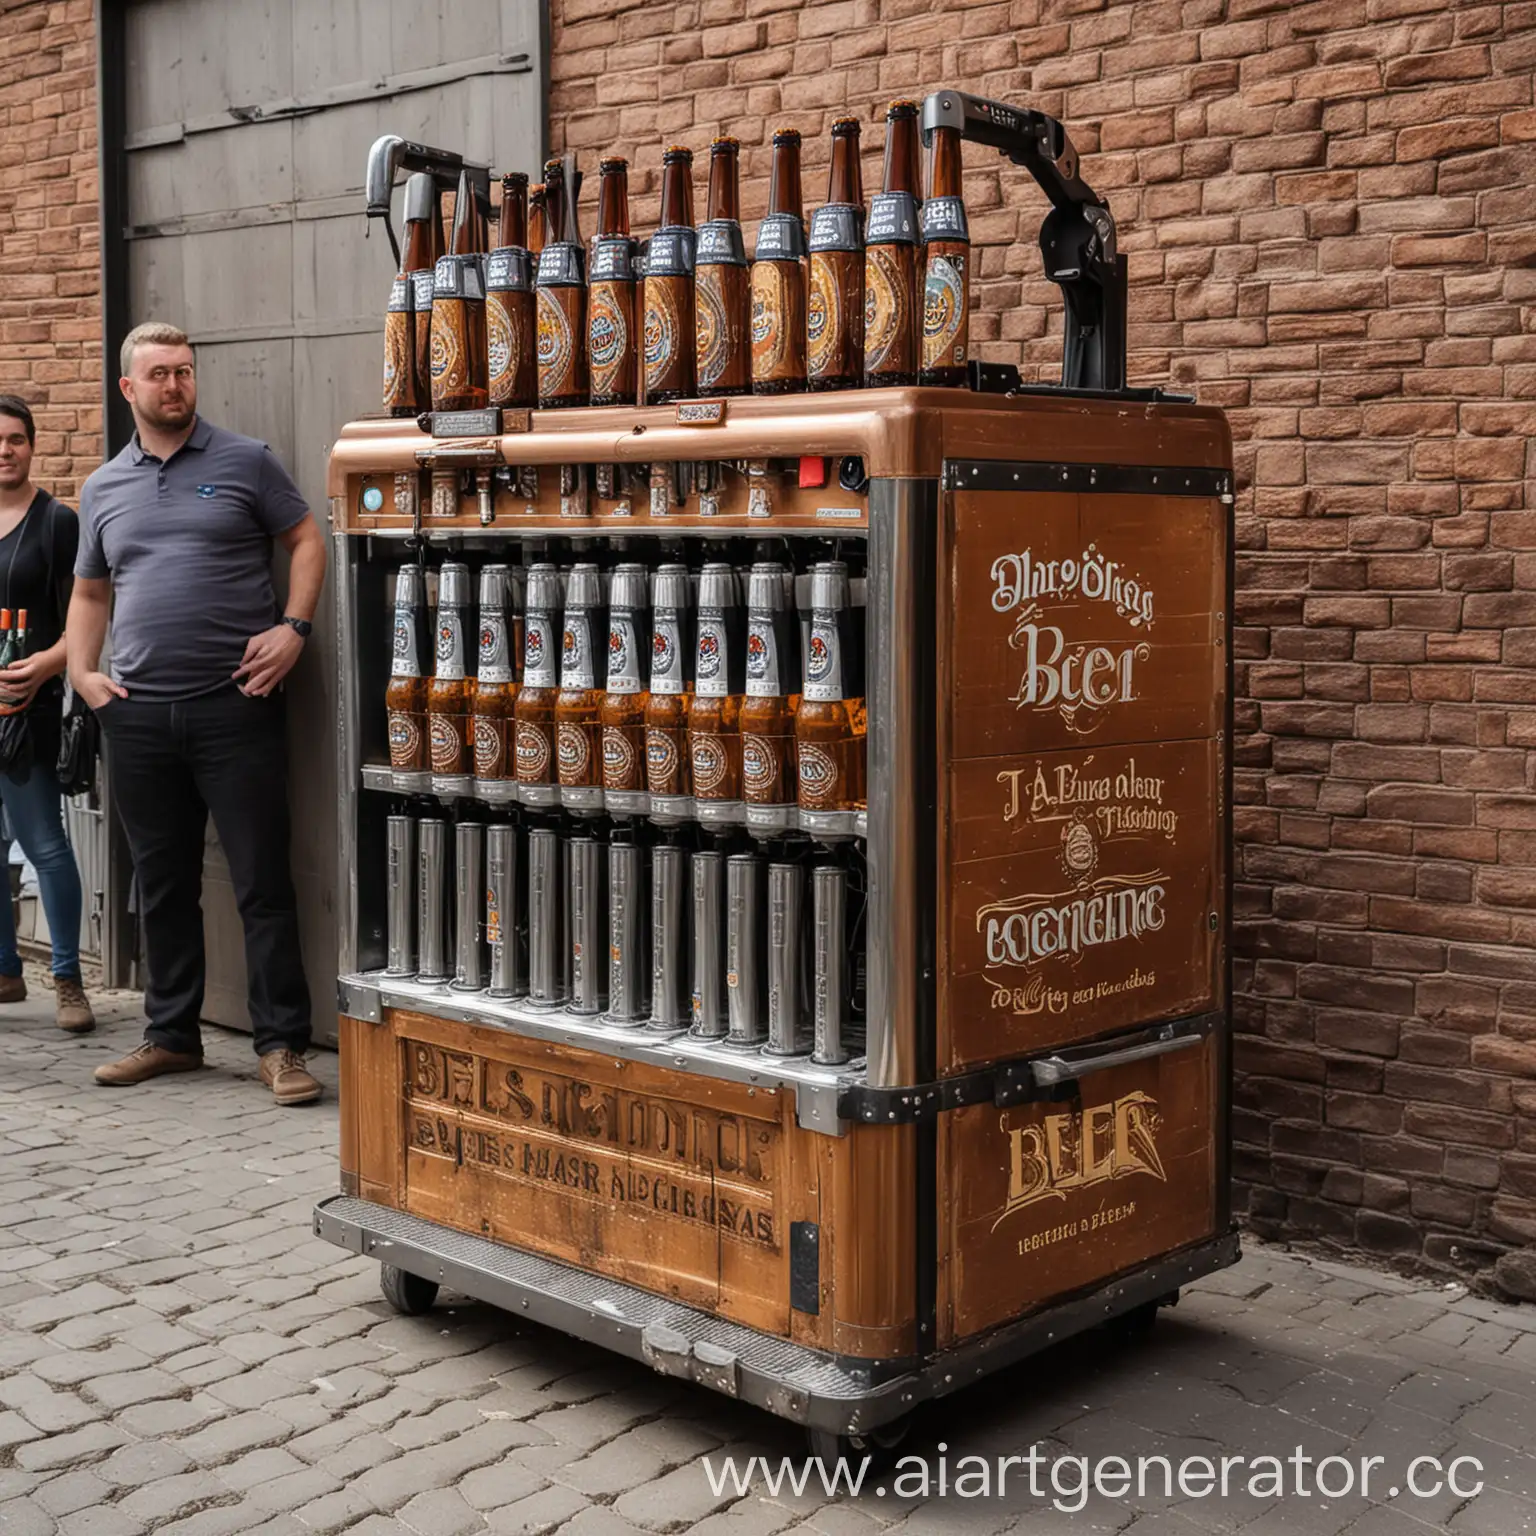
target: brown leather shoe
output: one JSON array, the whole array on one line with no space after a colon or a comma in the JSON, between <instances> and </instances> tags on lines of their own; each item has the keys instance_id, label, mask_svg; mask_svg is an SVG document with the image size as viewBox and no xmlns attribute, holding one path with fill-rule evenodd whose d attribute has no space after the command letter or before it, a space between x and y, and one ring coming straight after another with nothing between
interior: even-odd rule
<instances>
[{"instance_id":1,"label":"brown leather shoe","mask_svg":"<svg viewBox=\"0 0 1536 1536\"><path fill-rule=\"evenodd\" d=\"M55 978L56 1007L56 1022L61 1029L72 1034L85 1034L93 1031L97 1024L81 983L74 978Z\"/></svg>"},{"instance_id":2,"label":"brown leather shoe","mask_svg":"<svg viewBox=\"0 0 1536 1536\"><path fill-rule=\"evenodd\" d=\"M27 999L27 989L24 976L0 976L0 1004L15 1003Z\"/></svg>"},{"instance_id":3,"label":"brown leather shoe","mask_svg":"<svg viewBox=\"0 0 1536 1536\"><path fill-rule=\"evenodd\" d=\"M263 1054L260 1059L260 1076L271 1089L276 1103L286 1106L310 1103L319 1099L323 1092L323 1085L307 1071L302 1054L286 1049L281 1049Z\"/></svg>"},{"instance_id":4,"label":"brown leather shoe","mask_svg":"<svg viewBox=\"0 0 1536 1536\"><path fill-rule=\"evenodd\" d=\"M202 1054L172 1052L146 1041L130 1054L118 1061L100 1066L94 1071L95 1082L111 1086L135 1085L161 1075L199 1070L204 1064Z\"/></svg>"}]
</instances>

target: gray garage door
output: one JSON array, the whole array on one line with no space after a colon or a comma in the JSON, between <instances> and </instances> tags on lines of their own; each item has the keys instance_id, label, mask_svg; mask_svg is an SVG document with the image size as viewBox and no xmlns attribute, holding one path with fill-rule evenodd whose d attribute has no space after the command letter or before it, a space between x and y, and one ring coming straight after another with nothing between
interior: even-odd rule
<instances>
[{"instance_id":1,"label":"gray garage door","mask_svg":"<svg viewBox=\"0 0 1536 1536\"><path fill-rule=\"evenodd\" d=\"M123 127L121 203L127 238L122 328L152 317L181 323L198 342L200 408L211 420L268 441L290 469L323 520L326 458L338 426L378 406L383 304L394 265L381 229L365 242L361 194L368 147L385 131L454 148L501 169L533 171L545 152L542 7L534 0L438 7L420 0L129 0L115 17L120 60L104 26L103 70L117 69ZM335 913L335 659L329 604L316 621L317 641L290 685L290 753L294 806L294 867L319 1036L334 1038ZM243 941L224 863L210 832L205 899L210 981L205 1017L246 1028ZM193 610L215 594L187 594Z\"/></svg>"}]
</instances>

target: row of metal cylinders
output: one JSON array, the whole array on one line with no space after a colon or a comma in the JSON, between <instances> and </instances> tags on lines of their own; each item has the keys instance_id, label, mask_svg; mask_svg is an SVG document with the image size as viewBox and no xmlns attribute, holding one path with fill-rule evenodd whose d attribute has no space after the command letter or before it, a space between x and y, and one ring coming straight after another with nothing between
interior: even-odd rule
<instances>
[{"instance_id":1,"label":"row of metal cylinders","mask_svg":"<svg viewBox=\"0 0 1536 1536\"><path fill-rule=\"evenodd\" d=\"M387 974L505 999L671 1035L682 1032L729 1047L835 1065L848 1061L847 873L841 866L769 861L757 854L611 841L539 827L527 829L521 871L518 829L511 825L388 817Z\"/></svg>"}]
</instances>

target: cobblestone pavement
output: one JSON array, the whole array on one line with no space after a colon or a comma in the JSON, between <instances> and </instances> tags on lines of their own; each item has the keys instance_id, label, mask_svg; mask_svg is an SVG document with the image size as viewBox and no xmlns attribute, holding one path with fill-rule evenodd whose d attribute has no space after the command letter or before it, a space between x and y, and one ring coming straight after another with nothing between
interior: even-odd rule
<instances>
[{"instance_id":1,"label":"cobblestone pavement","mask_svg":"<svg viewBox=\"0 0 1536 1536\"><path fill-rule=\"evenodd\" d=\"M1142 1343L1088 1342L1033 1361L930 1410L904 1447L979 1494L980 1470L958 1458L1040 1450L1053 1456L1381 1456L1374 1505L1358 1497L1250 1497L1241 1470L1228 1497L1165 1496L1159 1479L1144 1498L1090 1498L1081 1514L1043 1478L1039 1499L1015 1479L1003 1496L918 1498L911 1464L871 1472L859 1499L791 1489L712 1492L700 1457L799 1456L803 1442L788 1425L488 1308L447 1296L427 1318L395 1317L378 1294L376 1267L310 1237L311 1205L335 1187L336 1104L278 1111L260 1085L246 1039L209 1029L210 1070L125 1091L95 1087L90 1069L136 1042L137 998L116 996L96 1036L69 1040L51 1026L51 997L33 981L33 1001L0 1011L0 1532L4 1536L356 1532L363 1536L552 1531L587 1536L696 1530L711 1536L953 1531L1198 1536L1202 1533L1509 1536L1536 1529L1536 1308L1521 1310L1360 1270L1257 1249L1236 1269L1196 1286ZM1477 1457L1486 1488L1478 1497L1384 1498L1416 1456ZM335 1058L322 1053L317 1070L334 1087Z\"/></svg>"}]
</instances>

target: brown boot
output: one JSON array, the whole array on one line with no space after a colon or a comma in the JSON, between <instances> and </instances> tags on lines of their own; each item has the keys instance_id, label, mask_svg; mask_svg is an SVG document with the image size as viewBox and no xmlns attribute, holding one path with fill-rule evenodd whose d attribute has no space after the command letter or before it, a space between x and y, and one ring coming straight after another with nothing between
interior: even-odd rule
<instances>
[{"instance_id":1,"label":"brown boot","mask_svg":"<svg viewBox=\"0 0 1536 1536\"><path fill-rule=\"evenodd\" d=\"M0 976L0 1004L14 1003L24 1001L28 995L24 975Z\"/></svg>"},{"instance_id":2,"label":"brown boot","mask_svg":"<svg viewBox=\"0 0 1536 1536\"><path fill-rule=\"evenodd\" d=\"M304 1104L318 1100L323 1092L322 1084L307 1071L301 1054L285 1048L267 1053L260 1057L260 1076L271 1089L276 1103L285 1106Z\"/></svg>"},{"instance_id":3,"label":"brown boot","mask_svg":"<svg viewBox=\"0 0 1536 1536\"><path fill-rule=\"evenodd\" d=\"M60 1029L73 1034L85 1034L93 1031L97 1024L80 980L72 978L55 978L56 1008L56 1021Z\"/></svg>"},{"instance_id":4,"label":"brown boot","mask_svg":"<svg viewBox=\"0 0 1536 1536\"><path fill-rule=\"evenodd\" d=\"M199 1070L204 1064L202 1054L172 1052L146 1041L130 1054L118 1061L100 1066L94 1071L95 1082L111 1086L135 1085L161 1075Z\"/></svg>"}]
</instances>

